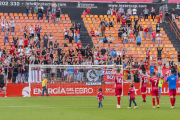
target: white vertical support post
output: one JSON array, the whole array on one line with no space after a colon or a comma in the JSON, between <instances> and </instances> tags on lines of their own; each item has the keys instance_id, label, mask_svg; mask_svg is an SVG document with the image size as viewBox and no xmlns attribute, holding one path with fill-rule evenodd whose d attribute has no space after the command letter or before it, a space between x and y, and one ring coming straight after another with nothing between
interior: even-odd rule
<instances>
[{"instance_id":1,"label":"white vertical support post","mask_svg":"<svg viewBox=\"0 0 180 120\"><path fill-rule=\"evenodd\" d=\"M31 64L29 64L29 78L28 76L29 80L29 97L31 97Z\"/></svg>"}]
</instances>

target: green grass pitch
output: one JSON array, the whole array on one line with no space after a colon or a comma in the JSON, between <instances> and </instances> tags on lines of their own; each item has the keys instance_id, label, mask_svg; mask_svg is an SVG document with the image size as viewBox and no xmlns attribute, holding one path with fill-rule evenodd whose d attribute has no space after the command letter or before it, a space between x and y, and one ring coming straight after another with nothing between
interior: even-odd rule
<instances>
[{"instance_id":1,"label":"green grass pitch","mask_svg":"<svg viewBox=\"0 0 180 120\"><path fill-rule=\"evenodd\" d=\"M23 97L15 98L0 98L0 111L1 117L0 115L1 120L178 120L180 117L180 96L176 96L176 103L174 109L170 109L170 105L171 107L169 96L163 96L160 99L160 108L153 109L152 100L151 96L147 96L146 103L142 103L142 96L136 96L136 101L138 108L134 110L134 105L132 102L132 108L130 109L127 108L129 104L128 96L123 96L121 99L121 109L116 109L117 102L115 96L105 96L105 98L102 102L104 106L104 109L98 109L98 101L95 96L86 97L84 96L81 97L39 97L21 98Z\"/></svg>"}]
</instances>

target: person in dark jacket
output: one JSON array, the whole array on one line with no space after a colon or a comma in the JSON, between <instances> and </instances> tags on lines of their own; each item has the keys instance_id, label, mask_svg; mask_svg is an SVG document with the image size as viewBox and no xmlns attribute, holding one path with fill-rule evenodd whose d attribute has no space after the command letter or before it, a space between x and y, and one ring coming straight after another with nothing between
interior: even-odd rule
<instances>
[{"instance_id":1,"label":"person in dark jacket","mask_svg":"<svg viewBox=\"0 0 180 120\"><path fill-rule=\"evenodd\" d=\"M157 60L161 60L162 58L161 57L161 53L163 49L164 48L157 48L158 57Z\"/></svg>"},{"instance_id":2,"label":"person in dark jacket","mask_svg":"<svg viewBox=\"0 0 180 120\"><path fill-rule=\"evenodd\" d=\"M16 62L15 65L13 67L13 76L12 83L15 83L16 82L16 78L18 74L18 67Z\"/></svg>"},{"instance_id":3,"label":"person in dark jacket","mask_svg":"<svg viewBox=\"0 0 180 120\"><path fill-rule=\"evenodd\" d=\"M60 21L60 11L57 10L56 13L56 20L57 22Z\"/></svg>"}]
</instances>

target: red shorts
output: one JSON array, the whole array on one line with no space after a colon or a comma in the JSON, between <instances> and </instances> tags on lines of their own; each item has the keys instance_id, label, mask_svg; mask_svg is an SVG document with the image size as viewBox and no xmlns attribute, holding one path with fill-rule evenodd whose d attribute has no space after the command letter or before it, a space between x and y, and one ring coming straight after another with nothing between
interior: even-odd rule
<instances>
[{"instance_id":1,"label":"red shorts","mask_svg":"<svg viewBox=\"0 0 180 120\"><path fill-rule=\"evenodd\" d=\"M146 92L146 87L141 87L141 93L144 92Z\"/></svg>"},{"instance_id":2,"label":"red shorts","mask_svg":"<svg viewBox=\"0 0 180 120\"><path fill-rule=\"evenodd\" d=\"M176 96L176 89L169 89L169 96Z\"/></svg>"},{"instance_id":3,"label":"red shorts","mask_svg":"<svg viewBox=\"0 0 180 120\"><path fill-rule=\"evenodd\" d=\"M159 91L157 90L152 90L151 93L152 96L159 96Z\"/></svg>"},{"instance_id":4,"label":"red shorts","mask_svg":"<svg viewBox=\"0 0 180 120\"><path fill-rule=\"evenodd\" d=\"M115 90L115 96L121 95L122 93L122 88L120 87L116 87Z\"/></svg>"}]
</instances>

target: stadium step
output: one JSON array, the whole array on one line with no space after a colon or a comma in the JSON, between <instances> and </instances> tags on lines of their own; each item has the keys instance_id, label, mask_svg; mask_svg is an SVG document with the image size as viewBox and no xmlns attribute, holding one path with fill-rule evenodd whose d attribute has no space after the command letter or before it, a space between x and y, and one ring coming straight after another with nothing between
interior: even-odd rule
<instances>
[{"instance_id":1,"label":"stadium step","mask_svg":"<svg viewBox=\"0 0 180 120\"><path fill-rule=\"evenodd\" d=\"M161 23L161 26L166 33L169 38L169 39L173 45L177 52L178 51L180 50L180 46L179 48L180 44L180 40L176 39L176 33L175 35L174 31L171 31L171 27L170 24Z\"/></svg>"},{"instance_id":2,"label":"stadium step","mask_svg":"<svg viewBox=\"0 0 180 120\"><path fill-rule=\"evenodd\" d=\"M93 42L90 37L87 30L81 17L82 13L84 9L76 9L76 12L71 12L74 11L74 8L68 8L68 9L66 8L62 8L63 15L64 14L68 14L70 18L72 23L75 22L75 24L79 23L81 24L80 35L80 39L83 45L83 47L86 47L89 43L90 47L93 47Z\"/></svg>"}]
</instances>

